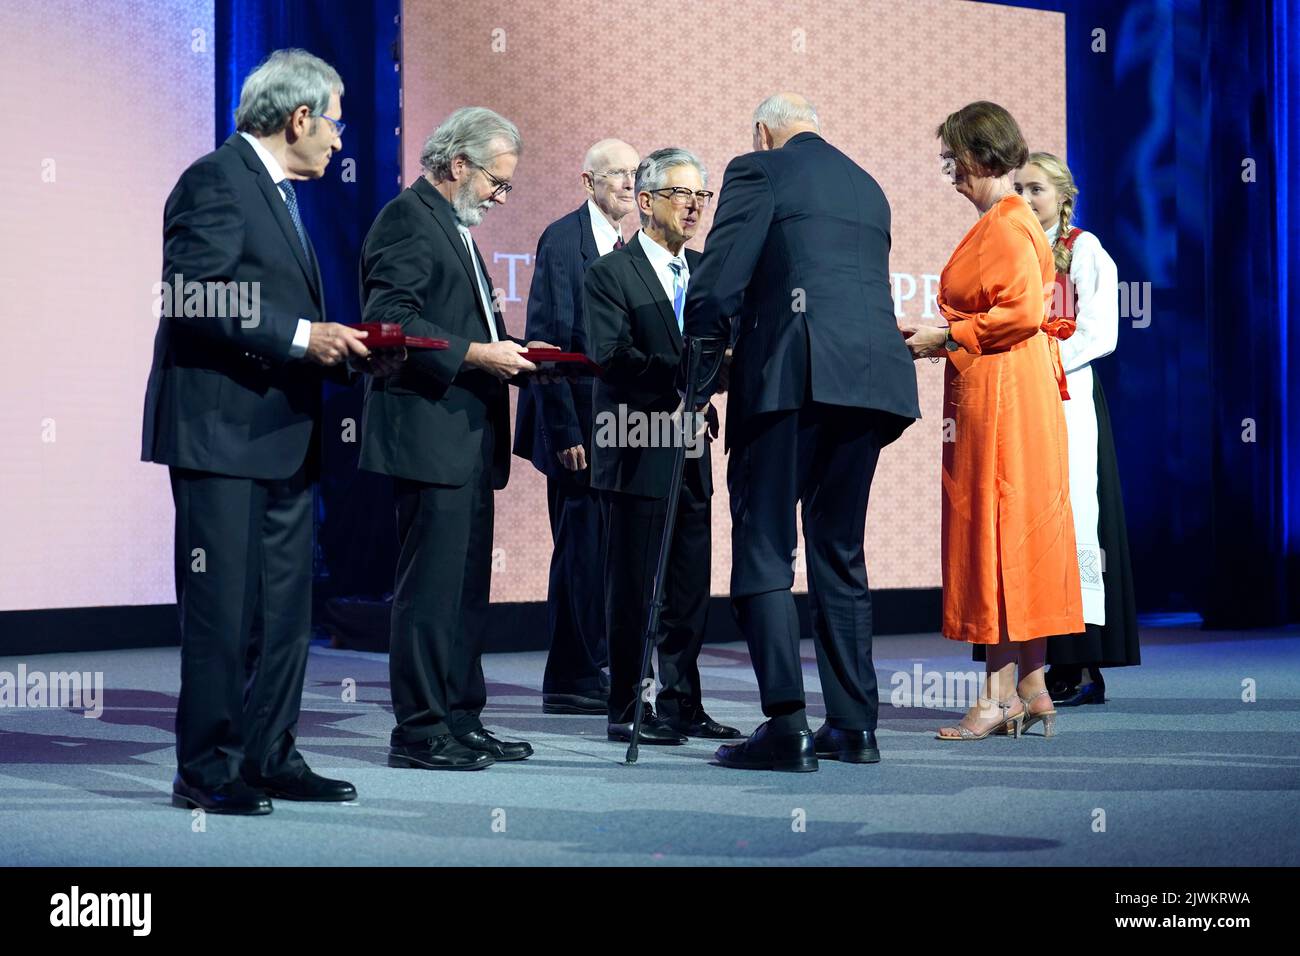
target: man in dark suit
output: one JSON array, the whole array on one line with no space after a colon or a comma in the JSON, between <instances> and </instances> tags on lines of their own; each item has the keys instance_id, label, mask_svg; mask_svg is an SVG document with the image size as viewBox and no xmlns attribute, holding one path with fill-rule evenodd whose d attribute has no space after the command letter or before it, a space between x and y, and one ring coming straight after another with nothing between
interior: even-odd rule
<instances>
[{"instance_id":1,"label":"man in dark suit","mask_svg":"<svg viewBox=\"0 0 1300 956\"><path fill-rule=\"evenodd\" d=\"M587 379L532 384L520 391L514 452L547 476L547 496L553 544L547 600L550 647L542 684L544 713L604 714L607 709L609 683L602 668L606 661L602 563L604 523L598 495L590 486L588 463L591 446L592 381ZM634 185L639 156L631 146L615 138L594 143L585 156L581 177L588 197L582 206L548 226L539 240L528 301L527 338L551 341L564 350L592 354L583 311L583 284L587 266L600 256L624 246L619 223L636 208Z\"/></svg>"},{"instance_id":2,"label":"man in dark suit","mask_svg":"<svg viewBox=\"0 0 1300 956\"><path fill-rule=\"evenodd\" d=\"M507 380L537 367L520 356L525 346L506 335L484 262L469 233L489 208L505 203L523 142L514 124L485 107L457 109L429 138L420 154L424 175L382 209L365 239L360 263L364 320L397 323L409 334L448 340L448 350L413 352L396 376L369 379L364 403L360 467L394 478L399 550L390 635L391 690L396 724L391 736L388 766L424 769L476 770L500 760L523 760L533 753L527 742L503 742L485 730L479 717L487 699L481 660L490 586L495 492L507 484L510 454Z\"/></svg>"},{"instance_id":3,"label":"man in dark suit","mask_svg":"<svg viewBox=\"0 0 1300 956\"><path fill-rule=\"evenodd\" d=\"M272 53L244 82L236 115L237 134L184 171L165 205L162 304L144 410L142 459L168 465L176 511L175 568L182 641L174 805L217 813L268 814L275 799L346 801L357 796L351 784L317 776L294 746L311 628L312 543L311 489L318 463L321 368L368 355L361 332L326 321L318 263L299 216L294 183L322 177L333 152L340 150L342 81L332 67L302 50Z\"/></svg>"},{"instance_id":4,"label":"man in dark suit","mask_svg":"<svg viewBox=\"0 0 1300 956\"><path fill-rule=\"evenodd\" d=\"M611 679L608 738L629 742L636 696L653 676L640 674L643 637L665 521L677 440L686 442L686 463L665 582L664 603L657 640L662 688L654 707L646 709L640 739L645 744L681 744L689 737L736 738L740 732L714 722L703 709L698 661L707 616L711 553L710 501L712 481L707 443L682 409L674 381L682 350L681 322L691 270L700 255L683 247L696 230L711 194L704 189L704 171L698 159L683 149L660 149L647 156L637 169L636 194L643 229L622 248L590 264L585 281L585 310L595 359L606 371L595 387L591 486L600 491L606 519L605 592ZM709 406L710 427L716 435L717 418Z\"/></svg>"},{"instance_id":5,"label":"man in dark suit","mask_svg":"<svg viewBox=\"0 0 1300 956\"><path fill-rule=\"evenodd\" d=\"M720 747L716 759L725 766L747 769L816 770L818 756L865 763L880 759L875 737L879 698L871 653L871 607L863 551L868 494L880 451L919 415L915 371L895 321L889 286L890 209L875 179L821 137L815 111L803 97L785 93L765 100L754 114L754 152L733 159L725 175L714 224L688 300L685 334L715 343L716 354L734 337L728 400L728 483L733 516L732 600L755 666L766 722L743 744ZM801 504L813 629L827 721L814 737L808 728L799 653L799 626L792 595L796 503Z\"/></svg>"}]
</instances>

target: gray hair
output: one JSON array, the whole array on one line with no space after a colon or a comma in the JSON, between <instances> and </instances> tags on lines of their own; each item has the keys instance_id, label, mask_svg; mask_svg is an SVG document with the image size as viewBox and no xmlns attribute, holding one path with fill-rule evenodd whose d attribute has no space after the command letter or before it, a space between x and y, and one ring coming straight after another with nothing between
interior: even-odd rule
<instances>
[{"instance_id":1,"label":"gray hair","mask_svg":"<svg viewBox=\"0 0 1300 956\"><path fill-rule=\"evenodd\" d=\"M653 151L642 159L637 169L634 188L637 195L644 192L665 188L664 184L669 170L676 167L691 165L697 169L703 183L707 184L707 172L701 161L687 149L670 147ZM640 218L643 226L649 222L650 217L642 211Z\"/></svg>"},{"instance_id":2,"label":"gray hair","mask_svg":"<svg viewBox=\"0 0 1300 956\"><path fill-rule=\"evenodd\" d=\"M762 123L775 132L797 124L810 124L820 131L819 120L815 109L812 104L802 97L792 98L789 94L779 93L768 97L754 110L753 123Z\"/></svg>"},{"instance_id":3,"label":"gray hair","mask_svg":"<svg viewBox=\"0 0 1300 956\"><path fill-rule=\"evenodd\" d=\"M426 141L420 155L420 165L438 181L449 180L451 167L457 156L463 156L478 166L488 166L499 149L493 149L500 140L507 144L506 151L521 155L523 147L521 136L515 124L490 109L483 107L463 107L453 112Z\"/></svg>"},{"instance_id":4,"label":"gray hair","mask_svg":"<svg viewBox=\"0 0 1300 956\"><path fill-rule=\"evenodd\" d=\"M264 136L274 134L285 127L288 117L300 106L307 105L313 114L323 114L329 107L332 92L343 95L344 87L338 72L326 62L302 49L282 49L274 52L249 74L242 85L239 103L235 113L236 130Z\"/></svg>"}]
</instances>

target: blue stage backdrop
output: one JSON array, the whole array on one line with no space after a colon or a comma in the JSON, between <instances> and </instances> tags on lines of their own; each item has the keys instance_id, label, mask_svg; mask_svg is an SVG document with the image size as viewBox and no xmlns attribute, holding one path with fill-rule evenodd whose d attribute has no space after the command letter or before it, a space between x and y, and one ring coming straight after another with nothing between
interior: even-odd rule
<instances>
[{"instance_id":1,"label":"blue stage backdrop","mask_svg":"<svg viewBox=\"0 0 1300 956\"><path fill-rule=\"evenodd\" d=\"M1039 64L1067 75L1069 161L1082 191L1076 222L1098 235L1117 263L1131 303L1116 353L1096 366L1108 395L1116 437L1141 611L1197 613L1214 627L1266 625L1300 618L1300 501L1289 489L1299 471L1300 417L1289 413L1297 394L1289 354L1296 344L1298 193L1287 188L1290 159L1300 157L1292 112L1300 103L1300 0L1256 0L1227 4L1212 0L1005 0L1011 4L1066 13L1066 62ZM304 216L322 262L332 318L349 323L358 319L357 257L360 243L376 212L398 190L399 3L216 0L218 140L228 135L241 79L269 50L303 45L335 65L344 77L346 134L342 159L304 198ZM360 420L360 390L330 394L324 441L326 469L318 512L318 596L381 594L389 588L395 549L385 483L355 471L356 445L345 440L343 419ZM901 198L894 215L907 215Z\"/></svg>"}]
</instances>

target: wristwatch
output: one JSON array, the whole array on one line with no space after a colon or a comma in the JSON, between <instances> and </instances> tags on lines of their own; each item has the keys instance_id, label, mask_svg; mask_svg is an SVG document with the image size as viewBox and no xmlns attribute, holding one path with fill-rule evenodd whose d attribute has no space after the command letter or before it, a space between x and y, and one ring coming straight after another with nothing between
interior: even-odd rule
<instances>
[{"instance_id":1,"label":"wristwatch","mask_svg":"<svg viewBox=\"0 0 1300 956\"><path fill-rule=\"evenodd\" d=\"M961 346L953 339L952 335L951 326L948 326L946 332L946 337L944 345L945 349L950 352L954 352L960 350Z\"/></svg>"}]
</instances>

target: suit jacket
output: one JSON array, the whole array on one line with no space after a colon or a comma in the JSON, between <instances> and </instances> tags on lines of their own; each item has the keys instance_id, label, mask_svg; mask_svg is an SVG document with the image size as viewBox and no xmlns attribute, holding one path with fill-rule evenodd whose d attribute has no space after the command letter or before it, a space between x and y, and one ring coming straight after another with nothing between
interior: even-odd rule
<instances>
[{"instance_id":1,"label":"suit jacket","mask_svg":"<svg viewBox=\"0 0 1300 956\"><path fill-rule=\"evenodd\" d=\"M689 286L685 328L688 335L725 341L735 335L728 404L728 445L755 414L800 408L809 396L813 402L880 410L900 417L899 432L920 415L914 365L897 327L889 286L890 206L880 187L867 172L815 133L799 133L778 149L740 155L728 165L701 263Z\"/></svg>"},{"instance_id":2,"label":"suit jacket","mask_svg":"<svg viewBox=\"0 0 1300 956\"><path fill-rule=\"evenodd\" d=\"M602 422L626 421L630 412L671 414L681 402L675 381L682 354L682 337L673 308L638 238L634 237L620 250L612 251L591 264L585 278L585 310L595 361L605 367L605 375L594 384L593 403L595 440L589 454L592 488L662 499L668 495L674 458L673 447L623 447L623 443L601 442ZM701 438L702 455L686 458L686 467L698 469L705 493L713 492L708 442ZM701 254L686 248L685 253L692 287Z\"/></svg>"},{"instance_id":3,"label":"suit jacket","mask_svg":"<svg viewBox=\"0 0 1300 956\"><path fill-rule=\"evenodd\" d=\"M360 266L363 321L399 323L409 335L448 339L451 347L444 351L412 350L399 373L385 378L368 377L364 402L359 468L387 475L435 484L458 486L466 484L482 454L482 441L490 428L493 440L492 487L502 489L508 480L510 454L508 386L483 370L461 368L471 342L491 342L488 322L495 322L499 340L509 339L498 313L484 311L472 262L458 231L453 207L423 176L383 207L364 240ZM493 287L484 262L475 245L475 253L489 287Z\"/></svg>"},{"instance_id":4,"label":"suit jacket","mask_svg":"<svg viewBox=\"0 0 1300 956\"><path fill-rule=\"evenodd\" d=\"M173 287L178 275L183 283L244 283L246 304L257 303L255 319L243 319L226 307L187 308L179 301L159 320L143 415L142 460L238 477L281 479L292 476L307 458L321 407L321 367L287 358L299 319L325 320L319 270L314 254L302 247L281 194L258 155L243 137L237 134L185 170L165 203L163 237L163 284Z\"/></svg>"},{"instance_id":5,"label":"suit jacket","mask_svg":"<svg viewBox=\"0 0 1300 956\"><path fill-rule=\"evenodd\" d=\"M526 339L548 342L565 350L591 355L588 330L584 316L584 275L589 264L599 258L587 203L548 226L539 239L528 300ZM581 443L590 454L592 417L592 380L587 379L528 385L519 392L514 454L530 460L537 469L552 478L568 478L583 484L588 482L591 469L571 473L560 464L557 453Z\"/></svg>"}]
</instances>

